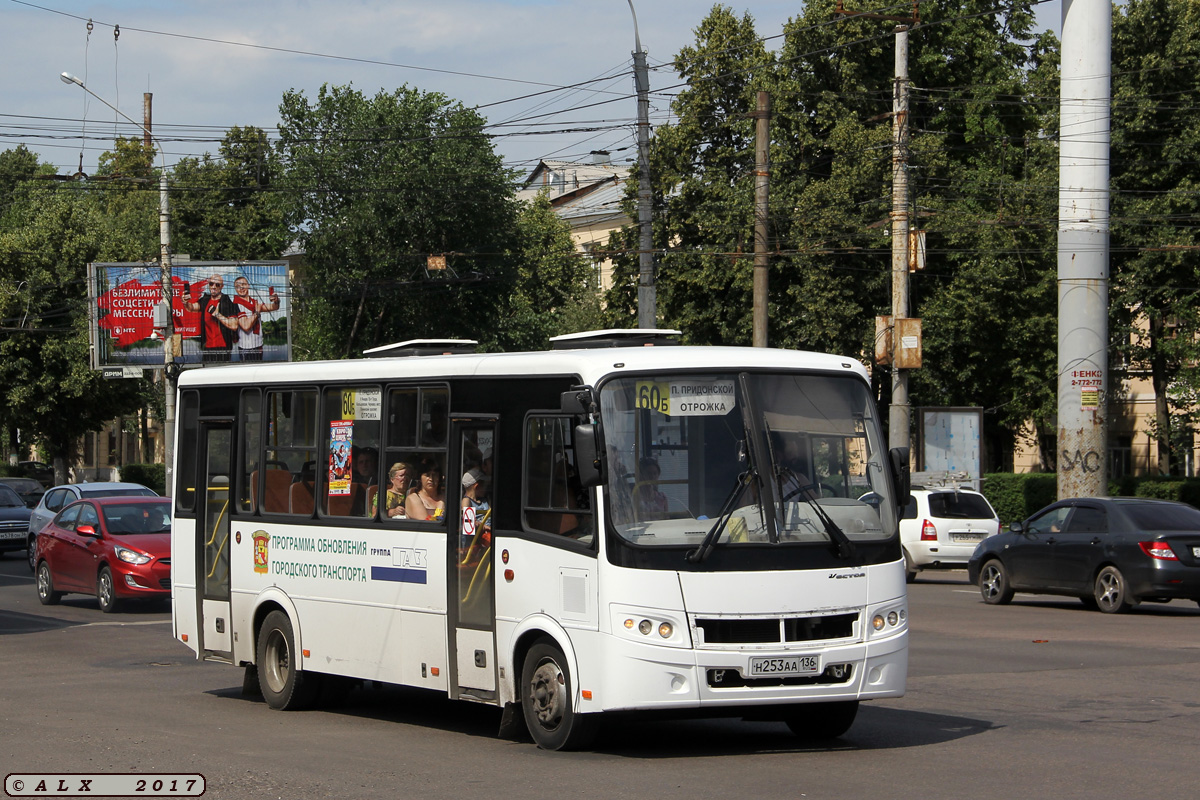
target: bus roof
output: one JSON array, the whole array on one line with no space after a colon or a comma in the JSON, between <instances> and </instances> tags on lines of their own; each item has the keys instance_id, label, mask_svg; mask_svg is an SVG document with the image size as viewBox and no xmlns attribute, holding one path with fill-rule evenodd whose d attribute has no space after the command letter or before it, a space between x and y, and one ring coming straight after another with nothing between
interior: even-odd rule
<instances>
[{"instance_id":1,"label":"bus roof","mask_svg":"<svg viewBox=\"0 0 1200 800\"><path fill-rule=\"evenodd\" d=\"M866 368L856 359L828 354L768 348L673 346L669 347L630 347L507 353L480 353L276 363L239 363L186 370L179 379L180 387L201 385L301 383L320 378L323 382L332 381L427 379L431 378L576 375L590 386L613 374L693 370L729 371L743 368L801 370L854 374L867 380Z\"/></svg>"}]
</instances>

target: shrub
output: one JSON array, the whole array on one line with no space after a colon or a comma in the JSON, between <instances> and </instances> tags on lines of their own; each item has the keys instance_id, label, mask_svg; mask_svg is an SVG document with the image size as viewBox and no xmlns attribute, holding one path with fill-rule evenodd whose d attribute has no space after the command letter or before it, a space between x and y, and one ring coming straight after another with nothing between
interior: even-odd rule
<instances>
[{"instance_id":1,"label":"shrub","mask_svg":"<svg viewBox=\"0 0 1200 800\"><path fill-rule=\"evenodd\" d=\"M121 481L139 483L153 490L160 495L165 494L165 464L128 464L121 467Z\"/></svg>"},{"instance_id":2,"label":"shrub","mask_svg":"<svg viewBox=\"0 0 1200 800\"><path fill-rule=\"evenodd\" d=\"M1052 473L990 473L985 475L982 484L982 492L992 505L1000 519L1002 529L1006 529L1010 523L1023 520L1038 510L1057 500L1057 476Z\"/></svg>"}]
</instances>

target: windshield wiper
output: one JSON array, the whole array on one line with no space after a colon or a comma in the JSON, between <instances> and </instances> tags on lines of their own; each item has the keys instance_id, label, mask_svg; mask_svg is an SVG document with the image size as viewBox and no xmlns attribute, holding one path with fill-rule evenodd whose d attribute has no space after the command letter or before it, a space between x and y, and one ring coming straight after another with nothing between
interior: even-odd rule
<instances>
[{"instance_id":1,"label":"windshield wiper","mask_svg":"<svg viewBox=\"0 0 1200 800\"><path fill-rule=\"evenodd\" d=\"M812 490L816 484L803 485L798 475L785 465L779 465L778 470L782 473L786 473L789 478L797 484L797 488L784 497L783 500L789 500L794 497L799 496L803 498L813 510L823 525L826 533L836 548L836 552L839 557L848 560L854 558L856 550L853 543L819 503L813 494Z\"/></svg>"},{"instance_id":2,"label":"windshield wiper","mask_svg":"<svg viewBox=\"0 0 1200 800\"><path fill-rule=\"evenodd\" d=\"M705 560L714 547L716 541L727 525L736 503L750 482L751 477L755 476L753 469L742 472L738 477L737 482L721 507L717 519L707 533L704 539L698 547L688 552L685 559L690 563L699 563Z\"/></svg>"}]
</instances>

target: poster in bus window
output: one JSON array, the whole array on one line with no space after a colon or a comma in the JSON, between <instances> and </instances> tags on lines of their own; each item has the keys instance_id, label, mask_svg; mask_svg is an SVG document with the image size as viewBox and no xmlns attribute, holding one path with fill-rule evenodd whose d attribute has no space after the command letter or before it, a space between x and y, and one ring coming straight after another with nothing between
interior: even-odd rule
<instances>
[{"instance_id":1,"label":"poster in bus window","mask_svg":"<svg viewBox=\"0 0 1200 800\"><path fill-rule=\"evenodd\" d=\"M353 469L352 458L353 420L336 420L330 422L330 441L328 487L328 496L349 495Z\"/></svg>"},{"instance_id":2,"label":"poster in bus window","mask_svg":"<svg viewBox=\"0 0 1200 800\"><path fill-rule=\"evenodd\" d=\"M287 262L240 261L228 262L187 261L171 265L171 298L174 363L180 366L290 360L290 288ZM158 262L89 263L89 310L93 368L125 366L162 369L165 360L163 329L155 327L154 310L163 300L163 272Z\"/></svg>"}]
</instances>

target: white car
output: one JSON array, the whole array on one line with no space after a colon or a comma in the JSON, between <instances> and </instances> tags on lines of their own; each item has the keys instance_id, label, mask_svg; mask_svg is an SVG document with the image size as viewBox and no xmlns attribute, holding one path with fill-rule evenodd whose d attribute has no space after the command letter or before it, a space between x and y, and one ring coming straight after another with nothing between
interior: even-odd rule
<instances>
[{"instance_id":1,"label":"white car","mask_svg":"<svg viewBox=\"0 0 1200 800\"><path fill-rule=\"evenodd\" d=\"M92 483L68 484L54 487L45 492L38 504L30 513L28 524L27 551L30 569L36 569L36 545L38 532L43 528L66 506L83 497L142 496L157 496L156 492L141 484L124 482L90 482Z\"/></svg>"},{"instance_id":2,"label":"white car","mask_svg":"<svg viewBox=\"0 0 1200 800\"><path fill-rule=\"evenodd\" d=\"M1000 523L997 515L983 494L967 488L914 486L900 522L900 536L905 559L907 583L914 582L917 572L925 569L944 568L965 568L977 546L984 538L1000 534Z\"/></svg>"}]
</instances>

